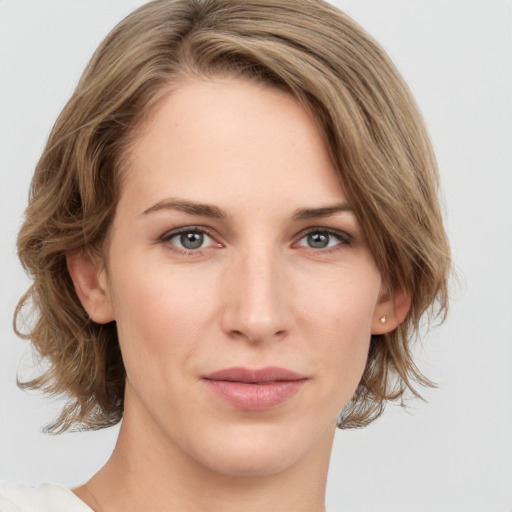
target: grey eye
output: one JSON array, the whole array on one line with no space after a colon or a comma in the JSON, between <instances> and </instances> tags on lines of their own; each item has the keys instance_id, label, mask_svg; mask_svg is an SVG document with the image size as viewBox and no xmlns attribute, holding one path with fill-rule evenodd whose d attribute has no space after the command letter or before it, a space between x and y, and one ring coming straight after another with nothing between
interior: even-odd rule
<instances>
[{"instance_id":1,"label":"grey eye","mask_svg":"<svg viewBox=\"0 0 512 512\"><path fill-rule=\"evenodd\" d=\"M184 229L176 230L167 234L162 237L162 242L175 246L177 250L188 251L195 251L199 252L199 249L203 249L212 246L216 245L214 240L206 232L199 228L192 228L188 229Z\"/></svg>"},{"instance_id":2,"label":"grey eye","mask_svg":"<svg viewBox=\"0 0 512 512\"><path fill-rule=\"evenodd\" d=\"M183 248L191 250L198 249L203 245L204 241L204 233L194 231L183 233L179 235L179 241Z\"/></svg>"},{"instance_id":3,"label":"grey eye","mask_svg":"<svg viewBox=\"0 0 512 512\"><path fill-rule=\"evenodd\" d=\"M315 232L307 235L307 245L312 248L319 249L328 247L330 240L333 236L328 233L320 232Z\"/></svg>"},{"instance_id":4,"label":"grey eye","mask_svg":"<svg viewBox=\"0 0 512 512\"><path fill-rule=\"evenodd\" d=\"M319 250L334 248L338 246L351 245L352 237L343 231L327 229L311 229L308 233L304 234L297 244L296 246Z\"/></svg>"}]
</instances>

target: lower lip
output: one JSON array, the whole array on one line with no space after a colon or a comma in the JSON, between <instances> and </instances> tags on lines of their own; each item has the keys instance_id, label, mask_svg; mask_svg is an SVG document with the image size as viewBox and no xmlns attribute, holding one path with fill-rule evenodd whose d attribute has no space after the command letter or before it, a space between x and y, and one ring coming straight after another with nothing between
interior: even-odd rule
<instances>
[{"instance_id":1,"label":"lower lip","mask_svg":"<svg viewBox=\"0 0 512 512\"><path fill-rule=\"evenodd\" d=\"M255 384L218 380L211 380L205 379L205 382L214 393L238 409L248 411L264 411L275 407L289 399L299 391L307 379L287 381L275 381L267 383Z\"/></svg>"}]
</instances>

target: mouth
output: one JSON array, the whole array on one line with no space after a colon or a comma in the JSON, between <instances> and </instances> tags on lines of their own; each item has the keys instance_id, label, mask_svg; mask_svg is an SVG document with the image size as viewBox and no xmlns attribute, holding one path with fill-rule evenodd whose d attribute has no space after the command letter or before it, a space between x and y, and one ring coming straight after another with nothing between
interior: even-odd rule
<instances>
[{"instance_id":1,"label":"mouth","mask_svg":"<svg viewBox=\"0 0 512 512\"><path fill-rule=\"evenodd\" d=\"M299 391L308 379L306 376L297 373L283 368L275 367L267 367L259 369L251 369L239 367L225 369L202 376L203 381L214 394L237 409L247 411L262 411L274 408L288 400Z\"/></svg>"}]
</instances>

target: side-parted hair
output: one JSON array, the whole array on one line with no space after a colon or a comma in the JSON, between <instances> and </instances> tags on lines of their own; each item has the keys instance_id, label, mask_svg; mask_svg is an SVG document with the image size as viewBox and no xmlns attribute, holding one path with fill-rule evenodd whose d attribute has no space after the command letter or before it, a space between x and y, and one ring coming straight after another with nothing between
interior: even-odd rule
<instances>
[{"instance_id":1,"label":"side-parted hair","mask_svg":"<svg viewBox=\"0 0 512 512\"><path fill-rule=\"evenodd\" d=\"M433 385L414 364L411 348L424 314L443 320L447 306L447 283L450 266L449 250L438 199L438 173L434 154L421 116L404 81L382 48L348 16L321 0L156 0L139 8L118 24L97 49L51 132L33 177L25 220L18 237L19 258L34 281L15 309L15 330L20 336L30 339L37 354L45 364L41 375L19 386L67 396L67 405L47 430L57 432L73 429L98 429L118 423L122 417L125 375L115 323L99 324L89 319L77 296L67 268L66 256L79 251L101 258L119 198L123 171L143 120L169 91L193 77L242 77L279 88L294 96L317 120L346 193L360 223L384 281L391 290L407 292L413 301L407 319L392 333L372 336L367 365L355 394L339 416L340 428L363 427L381 414L387 400L402 400L407 391L419 397L415 385Z\"/></svg>"}]
</instances>

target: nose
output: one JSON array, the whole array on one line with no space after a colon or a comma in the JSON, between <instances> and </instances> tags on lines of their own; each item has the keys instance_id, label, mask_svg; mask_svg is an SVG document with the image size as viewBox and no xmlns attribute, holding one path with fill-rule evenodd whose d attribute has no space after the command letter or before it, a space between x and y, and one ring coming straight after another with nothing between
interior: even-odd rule
<instances>
[{"instance_id":1,"label":"nose","mask_svg":"<svg viewBox=\"0 0 512 512\"><path fill-rule=\"evenodd\" d=\"M265 250L260 250L238 255L225 270L223 289L224 301L221 321L223 330L231 337L242 339L252 343L260 343L270 340L276 340L284 338L289 332L293 316L291 308L292 292L288 282L286 267L277 255L269 249Z\"/></svg>"}]
</instances>

